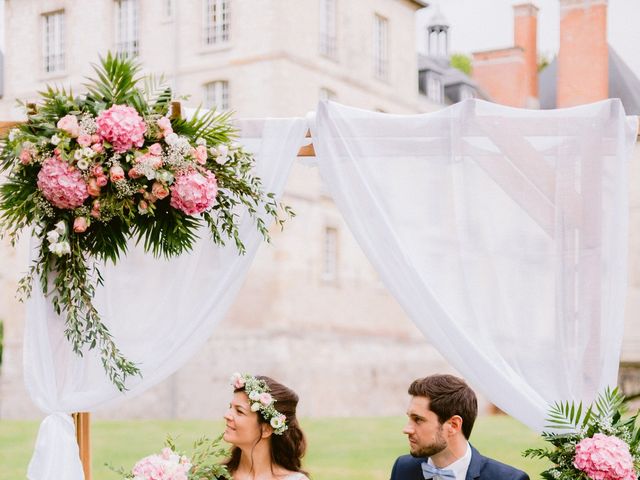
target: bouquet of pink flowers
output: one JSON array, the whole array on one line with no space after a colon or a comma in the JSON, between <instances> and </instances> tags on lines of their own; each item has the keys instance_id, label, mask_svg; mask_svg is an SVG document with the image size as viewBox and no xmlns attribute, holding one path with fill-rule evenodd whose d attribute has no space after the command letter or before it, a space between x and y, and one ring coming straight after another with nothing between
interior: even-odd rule
<instances>
[{"instance_id":1,"label":"bouquet of pink flowers","mask_svg":"<svg viewBox=\"0 0 640 480\"><path fill-rule=\"evenodd\" d=\"M554 405L550 411L549 426L556 431L543 432L542 436L553 448L525 450L524 456L549 459L555 465L541 474L542 478L550 480L590 479L595 480L637 480L640 469L640 432L635 425L638 414L623 419L625 407L625 398L616 390L607 390L583 413L582 403L577 405L567 402ZM558 433L563 429L570 430L570 433Z\"/></svg>"},{"instance_id":2,"label":"bouquet of pink flowers","mask_svg":"<svg viewBox=\"0 0 640 480\"><path fill-rule=\"evenodd\" d=\"M130 471L106 465L125 479L140 480L208 480L223 479L232 480L226 467L218 461L228 456L228 451L220 446L221 437L211 441L205 437L201 438L194 443L194 451L191 457L178 453L174 441L169 437L166 441L166 447L162 449L160 453L147 456L139 460Z\"/></svg>"},{"instance_id":3,"label":"bouquet of pink flowers","mask_svg":"<svg viewBox=\"0 0 640 480\"><path fill-rule=\"evenodd\" d=\"M117 261L132 237L155 255L174 256L191 250L200 226L206 226L217 245L231 239L241 254L245 250L238 233L238 220L243 210L255 220L256 227L268 242L269 236L265 219L270 216L282 225L281 211L272 194L263 191L260 179L252 175L254 158L233 141L235 135L227 113L197 112L192 119L170 118L171 90L152 79L141 88L136 77L139 67L127 59L108 55L96 68L98 78L87 83L88 93L75 97L64 90L48 88L38 106L27 110L28 121L14 129L0 143L0 173L7 172L6 180L0 185L0 233L7 233L14 243L24 227L33 226L41 242L39 256L18 288L25 298L30 295L34 278L39 277L43 293L50 295L55 311L66 319L65 333L75 352L81 355L84 349L99 348L107 376L122 391L128 376L139 373L137 366L121 354L92 302L94 289L102 279L92 259ZM286 217L293 214L288 207L282 207Z\"/></svg>"}]
</instances>

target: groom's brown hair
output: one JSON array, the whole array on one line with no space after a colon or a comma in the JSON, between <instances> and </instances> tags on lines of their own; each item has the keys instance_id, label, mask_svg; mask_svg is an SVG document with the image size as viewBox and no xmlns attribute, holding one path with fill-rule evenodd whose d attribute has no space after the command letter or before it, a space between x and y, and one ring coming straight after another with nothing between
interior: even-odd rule
<instances>
[{"instance_id":1,"label":"groom's brown hair","mask_svg":"<svg viewBox=\"0 0 640 480\"><path fill-rule=\"evenodd\" d=\"M413 396L425 397L429 399L429 409L437 415L440 423L444 423L456 414L462 418L462 432L466 439L469 439L477 414L477 399L473 390L460 378L450 375L432 375L427 377L415 380L409 387L408 393Z\"/></svg>"}]
</instances>

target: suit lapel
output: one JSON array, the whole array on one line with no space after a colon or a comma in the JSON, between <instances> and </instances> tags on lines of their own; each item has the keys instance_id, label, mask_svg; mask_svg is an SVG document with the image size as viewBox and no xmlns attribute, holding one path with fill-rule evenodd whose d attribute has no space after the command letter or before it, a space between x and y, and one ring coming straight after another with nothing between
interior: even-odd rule
<instances>
[{"instance_id":1,"label":"suit lapel","mask_svg":"<svg viewBox=\"0 0 640 480\"><path fill-rule=\"evenodd\" d=\"M466 480L472 480L480 478L480 474L486 462L486 458L479 454L479 452L471 445L471 453L472 451L471 460L467 471Z\"/></svg>"}]
</instances>

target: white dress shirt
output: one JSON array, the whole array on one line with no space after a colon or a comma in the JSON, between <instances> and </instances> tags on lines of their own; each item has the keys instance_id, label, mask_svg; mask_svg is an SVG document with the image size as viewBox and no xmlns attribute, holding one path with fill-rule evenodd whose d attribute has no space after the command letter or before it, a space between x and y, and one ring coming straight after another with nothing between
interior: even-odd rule
<instances>
[{"instance_id":1,"label":"white dress shirt","mask_svg":"<svg viewBox=\"0 0 640 480\"><path fill-rule=\"evenodd\" d=\"M456 480L465 480L469 465L470 465L472 453L470 446L467 441L467 448L465 454L460 458L449 465L444 467L436 467L445 470L451 470L455 473ZM431 459L432 458L428 458L428 463L436 468Z\"/></svg>"}]
</instances>

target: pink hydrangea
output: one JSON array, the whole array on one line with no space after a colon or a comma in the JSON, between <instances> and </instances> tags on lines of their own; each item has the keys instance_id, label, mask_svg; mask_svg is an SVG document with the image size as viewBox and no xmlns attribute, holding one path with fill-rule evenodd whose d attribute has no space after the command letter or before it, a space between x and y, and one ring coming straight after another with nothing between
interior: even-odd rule
<instances>
[{"instance_id":1,"label":"pink hydrangea","mask_svg":"<svg viewBox=\"0 0 640 480\"><path fill-rule=\"evenodd\" d=\"M54 157L45 160L39 173L37 179L37 185L46 199L55 206L62 209L71 209L79 207L89 195L86 184L79 170L75 169L65 162Z\"/></svg>"},{"instance_id":2,"label":"pink hydrangea","mask_svg":"<svg viewBox=\"0 0 640 480\"><path fill-rule=\"evenodd\" d=\"M218 189L216 177L210 172L201 173L197 171L190 171L177 177L171 188L171 206L182 211L188 215L194 215L205 211L214 205Z\"/></svg>"},{"instance_id":3,"label":"pink hydrangea","mask_svg":"<svg viewBox=\"0 0 640 480\"><path fill-rule=\"evenodd\" d=\"M145 132L147 127L142 118L133 107L122 105L114 105L110 108L100 113L96 120L97 131L101 138L113 145L115 151L121 153L132 148L133 146L140 147L143 145Z\"/></svg>"},{"instance_id":4,"label":"pink hydrangea","mask_svg":"<svg viewBox=\"0 0 640 480\"><path fill-rule=\"evenodd\" d=\"M637 476L634 467L628 444L616 437L597 433L593 437L584 439L577 444L576 449L576 454L574 460L574 466L578 469L584 472L593 480L636 480Z\"/></svg>"}]
</instances>

